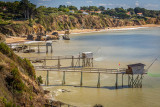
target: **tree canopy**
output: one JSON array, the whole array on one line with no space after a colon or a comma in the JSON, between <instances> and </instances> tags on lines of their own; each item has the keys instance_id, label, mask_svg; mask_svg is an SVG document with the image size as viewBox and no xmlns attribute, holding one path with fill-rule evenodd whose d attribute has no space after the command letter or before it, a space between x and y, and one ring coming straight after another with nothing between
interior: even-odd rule
<instances>
[{"instance_id":1,"label":"tree canopy","mask_svg":"<svg viewBox=\"0 0 160 107\"><path fill-rule=\"evenodd\" d=\"M25 20L37 18L44 17L42 16L53 14L72 14L68 12L71 10L73 10L76 12L73 14L84 14L81 12L83 11L79 11L77 7L72 5L68 6L64 5L59 5L59 7L58 8L54 7L48 7L44 6L36 7L36 5L32 3L28 0L20 0L22 1L6 2L0 1L0 21L1 19L6 20L23 19ZM89 13L91 11L104 11L100 14L92 14L95 15L108 15L113 17L122 18L122 19L134 17L138 16L137 13L142 13L143 15L143 17L159 17L160 15L160 11L156 10L148 10L144 8L139 7L124 9L123 7L119 8L110 9L110 8L105 9L105 7L103 6L98 6L100 7L94 6L83 6L79 8L81 9L79 10L83 10ZM126 14L129 12L130 12L130 14Z\"/></svg>"}]
</instances>

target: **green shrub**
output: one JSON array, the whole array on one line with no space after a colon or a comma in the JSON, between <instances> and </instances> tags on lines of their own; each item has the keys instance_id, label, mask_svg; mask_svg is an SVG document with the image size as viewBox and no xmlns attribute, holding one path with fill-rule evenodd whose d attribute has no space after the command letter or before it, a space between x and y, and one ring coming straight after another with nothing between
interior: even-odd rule
<instances>
[{"instance_id":1,"label":"green shrub","mask_svg":"<svg viewBox=\"0 0 160 107\"><path fill-rule=\"evenodd\" d=\"M37 76L37 81L39 85L44 83L43 82L43 81L41 76L39 76L38 78Z\"/></svg>"},{"instance_id":2,"label":"green shrub","mask_svg":"<svg viewBox=\"0 0 160 107\"><path fill-rule=\"evenodd\" d=\"M19 68L14 68L13 70L12 68L11 75L13 76L13 80L12 83L13 87L12 88L20 92L22 92L24 89L24 84L21 79L20 76L18 69Z\"/></svg>"},{"instance_id":3,"label":"green shrub","mask_svg":"<svg viewBox=\"0 0 160 107\"><path fill-rule=\"evenodd\" d=\"M7 82L9 87L7 88L9 88L13 91L19 92L20 93L24 91L24 87L25 87L24 83L22 81L20 74L18 70L18 68L15 68L11 70L11 75L13 76L9 76L6 78L6 82Z\"/></svg>"},{"instance_id":4,"label":"green shrub","mask_svg":"<svg viewBox=\"0 0 160 107\"><path fill-rule=\"evenodd\" d=\"M24 58L23 62L24 60L24 68L30 77L34 78L35 80L36 77L34 68L30 61L25 58Z\"/></svg>"},{"instance_id":5,"label":"green shrub","mask_svg":"<svg viewBox=\"0 0 160 107\"><path fill-rule=\"evenodd\" d=\"M0 97L0 100L4 103L5 107L16 107L16 105L11 102L8 102L6 98L2 97L1 99Z\"/></svg>"},{"instance_id":6,"label":"green shrub","mask_svg":"<svg viewBox=\"0 0 160 107\"><path fill-rule=\"evenodd\" d=\"M1 42L0 45L0 52L8 56L9 57L13 57L13 52L5 43Z\"/></svg>"}]
</instances>

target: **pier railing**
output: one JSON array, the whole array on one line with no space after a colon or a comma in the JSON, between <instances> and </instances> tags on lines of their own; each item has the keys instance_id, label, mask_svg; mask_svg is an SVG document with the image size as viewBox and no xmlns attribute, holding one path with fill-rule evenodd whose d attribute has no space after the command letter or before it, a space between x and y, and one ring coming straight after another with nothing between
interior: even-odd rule
<instances>
[{"instance_id":1,"label":"pier railing","mask_svg":"<svg viewBox=\"0 0 160 107\"><path fill-rule=\"evenodd\" d=\"M59 70L56 66L34 66L35 70L40 71L53 71L64 72L62 71L69 72L84 72L88 73L86 72L91 73L102 73L115 74L116 73L121 74L125 73L126 69L122 68L124 69L118 69L120 70L116 69L112 69L98 68L80 68L82 67L78 68L65 67L61 67Z\"/></svg>"}]
</instances>

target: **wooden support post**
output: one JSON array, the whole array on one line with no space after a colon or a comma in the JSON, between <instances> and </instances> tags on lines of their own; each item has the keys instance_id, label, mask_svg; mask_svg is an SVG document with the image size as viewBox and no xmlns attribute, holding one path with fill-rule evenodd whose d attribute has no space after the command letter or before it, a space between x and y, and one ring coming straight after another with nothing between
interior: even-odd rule
<instances>
[{"instance_id":1,"label":"wooden support post","mask_svg":"<svg viewBox=\"0 0 160 107\"><path fill-rule=\"evenodd\" d=\"M48 53L48 46L46 46L46 53Z\"/></svg>"},{"instance_id":2,"label":"wooden support post","mask_svg":"<svg viewBox=\"0 0 160 107\"><path fill-rule=\"evenodd\" d=\"M73 69L74 66L74 56L72 56L72 62L71 65Z\"/></svg>"},{"instance_id":3,"label":"wooden support post","mask_svg":"<svg viewBox=\"0 0 160 107\"><path fill-rule=\"evenodd\" d=\"M43 66L46 66L46 59L44 59Z\"/></svg>"},{"instance_id":4,"label":"wooden support post","mask_svg":"<svg viewBox=\"0 0 160 107\"><path fill-rule=\"evenodd\" d=\"M100 73L98 73L98 79L97 88L100 88Z\"/></svg>"},{"instance_id":5,"label":"wooden support post","mask_svg":"<svg viewBox=\"0 0 160 107\"><path fill-rule=\"evenodd\" d=\"M65 71L63 71L63 76L62 85L65 85Z\"/></svg>"},{"instance_id":6,"label":"wooden support post","mask_svg":"<svg viewBox=\"0 0 160 107\"><path fill-rule=\"evenodd\" d=\"M29 46L29 51L30 49L30 44Z\"/></svg>"},{"instance_id":7,"label":"wooden support post","mask_svg":"<svg viewBox=\"0 0 160 107\"><path fill-rule=\"evenodd\" d=\"M51 44L51 53L53 53L53 48Z\"/></svg>"},{"instance_id":8,"label":"wooden support post","mask_svg":"<svg viewBox=\"0 0 160 107\"><path fill-rule=\"evenodd\" d=\"M49 71L47 69L47 87L49 84Z\"/></svg>"},{"instance_id":9,"label":"wooden support post","mask_svg":"<svg viewBox=\"0 0 160 107\"><path fill-rule=\"evenodd\" d=\"M60 59L58 55L58 65L57 66L59 70L60 68Z\"/></svg>"},{"instance_id":10,"label":"wooden support post","mask_svg":"<svg viewBox=\"0 0 160 107\"><path fill-rule=\"evenodd\" d=\"M92 59L92 68L93 66L93 57Z\"/></svg>"},{"instance_id":11,"label":"wooden support post","mask_svg":"<svg viewBox=\"0 0 160 107\"><path fill-rule=\"evenodd\" d=\"M80 86L82 86L83 75L81 70L81 75Z\"/></svg>"},{"instance_id":12,"label":"wooden support post","mask_svg":"<svg viewBox=\"0 0 160 107\"><path fill-rule=\"evenodd\" d=\"M130 87L130 78L128 73L128 87Z\"/></svg>"},{"instance_id":13,"label":"wooden support post","mask_svg":"<svg viewBox=\"0 0 160 107\"><path fill-rule=\"evenodd\" d=\"M79 62L78 60L79 64L79 68L80 66L80 52L79 55ZM83 66L83 65L82 64L82 66Z\"/></svg>"},{"instance_id":14,"label":"wooden support post","mask_svg":"<svg viewBox=\"0 0 160 107\"><path fill-rule=\"evenodd\" d=\"M22 50L24 53L24 44L23 42Z\"/></svg>"},{"instance_id":15,"label":"wooden support post","mask_svg":"<svg viewBox=\"0 0 160 107\"><path fill-rule=\"evenodd\" d=\"M140 82L141 80L140 84L140 88L142 88L142 82L143 76L142 78L143 75L141 74Z\"/></svg>"},{"instance_id":16,"label":"wooden support post","mask_svg":"<svg viewBox=\"0 0 160 107\"><path fill-rule=\"evenodd\" d=\"M40 48L38 43L38 53L40 53Z\"/></svg>"},{"instance_id":17,"label":"wooden support post","mask_svg":"<svg viewBox=\"0 0 160 107\"><path fill-rule=\"evenodd\" d=\"M115 86L117 90L118 88L118 73L116 73L116 81Z\"/></svg>"},{"instance_id":18,"label":"wooden support post","mask_svg":"<svg viewBox=\"0 0 160 107\"><path fill-rule=\"evenodd\" d=\"M132 73L132 83L131 81L132 85L132 89L133 87L133 78L134 80L133 75Z\"/></svg>"},{"instance_id":19,"label":"wooden support post","mask_svg":"<svg viewBox=\"0 0 160 107\"><path fill-rule=\"evenodd\" d=\"M123 75L125 74L122 74L122 88L123 86Z\"/></svg>"}]
</instances>

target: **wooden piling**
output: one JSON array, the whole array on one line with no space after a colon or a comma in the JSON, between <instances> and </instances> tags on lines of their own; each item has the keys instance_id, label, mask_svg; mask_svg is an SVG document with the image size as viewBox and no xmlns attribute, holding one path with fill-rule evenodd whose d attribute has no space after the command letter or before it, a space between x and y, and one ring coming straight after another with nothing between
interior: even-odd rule
<instances>
[{"instance_id":1,"label":"wooden piling","mask_svg":"<svg viewBox=\"0 0 160 107\"><path fill-rule=\"evenodd\" d=\"M60 57L58 55L58 65L57 66L59 70L60 68Z\"/></svg>"},{"instance_id":2,"label":"wooden piling","mask_svg":"<svg viewBox=\"0 0 160 107\"><path fill-rule=\"evenodd\" d=\"M97 88L100 88L100 73L98 73L98 77Z\"/></svg>"},{"instance_id":3,"label":"wooden piling","mask_svg":"<svg viewBox=\"0 0 160 107\"><path fill-rule=\"evenodd\" d=\"M116 81L115 86L117 90L118 88L118 73L116 73Z\"/></svg>"},{"instance_id":4,"label":"wooden piling","mask_svg":"<svg viewBox=\"0 0 160 107\"><path fill-rule=\"evenodd\" d=\"M71 65L73 69L74 66L74 56L72 56L72 62Z\"/></svg>"},{"instance_id":5,"label":"wooden piling","mask_svg":"<svg viewBox=\"0 0 160 107\"><path fill-rule=\"evenodd\" d=\"M51 53L53 53L53 48L51 44Z\"/></svg>"},{"instance_id":6,"label":"wooden piling","mask_svg":"<svg viewBox=\"0 0 160 107\"><path fill-rule=\"evenodd\" d=\"M46 66L46 59L44 59L43 66Z\"/></svg>"},{"instance_id":7,"label":"wooden piling","mask_svg":"<svg viewBox=\"0 0 160 107\"><path fill-rule=\"evenodd\" d=\"M80 66L80 52L79 55L79 59L78 64L79 62L79 68ZM82 64L82 66L83 66L83 65Z\"/></svg>"},{"instance_id":8,"label":"wooden piling","mask_svg":"<svg viewBox=\"0 0 160 107\"><path fill-rule=\"evenodd\" d=\"M30 51L30 45L28 46L29 48Z\"/></svg>"},{"instance_id":9,"label":"wooden piling","mask_svg":"<svg viewBox=\"0 0 160 107\"><path fill-rule=\"evenodd\" d=\"M122 74L122 89L123 87L123 75L125 74Z\"/></svg>"},{"instance_id":10,"label":"wooden piling","mask_svg":"<svg viewBox=\"0 0 160 107\"><path fill-rule=\"evenodd\" d=\"M82 86L83 75L81 71L81 75L80 86Z\"/></svg>"},{"instance_id":11,"label":"wooden piling","mask_svg":"<svg viewBox=\"0 0 160 107\"><path fill-rule=\"evenodd\" d=\"M65 85L65 71L63 71L63 76L62 85Z\"/></svg>"},{"instance_id":12,"label":"wooden piling","mask_svg":"<svg viewBox=\"0 0 160 107\"><path fill-rule=\"evenodd\" d=\"M130 78L128 73L128 87L130 87L130 82L129 78Z\"/></svg>"},{"instance_id":13,"label":"wooden piling","mask_svg":"<svg viewBox=\"0 0 160 107\"><path fill-rule=\"evenodd\" d=\"M132 89L133 87L133 78L134 80L133 75L132 73L132 80L131 85L132 83Z\"/></svg>"},{"instance_id":14,"label":"wooden piling","mask_svg":"<svg viewBox=\"0 0 160 107\"><path fill-rule=\"evenodd\" d=\"M46 44L46 53L48 53L48 46Z\"/></svg>"},{"instance_id":15,"label":"wooden piling","mask_svg":"<svg viewBox=\"0 0 160 107\"><path fill-rule=\"evenodd\" d=\"M47 87L49 84L49 71L47 69Z\"/></svg>"},{"instance_id":16,"label":"wooden piling","mask_svg":"<svg viewBox=\"0 0 160 107\"><path fill-rule=\"evenodd\" d=\"M143 75L141 74L140 82L141 80L140 84L140 88L142 88L142 83Z\"/></svg>"},{"instance_id":17,"label":"wooden piling","mask_svg":"<svg viewBox=\"0 0 160 107\"><path fill-rule=\"evenodd\" d=\"M40 48L38 43L38 53L40 53Z\"/></svg>"},{"instance_id":18,"label":"wooden piling","mask_svg":"<svg viewBox=\"0 0 160 107\"><path fill-rule=\"evenodd\" d=\"M24 44L23 42L22 50L24 53Z\"/></svg>"}]
</instances>

